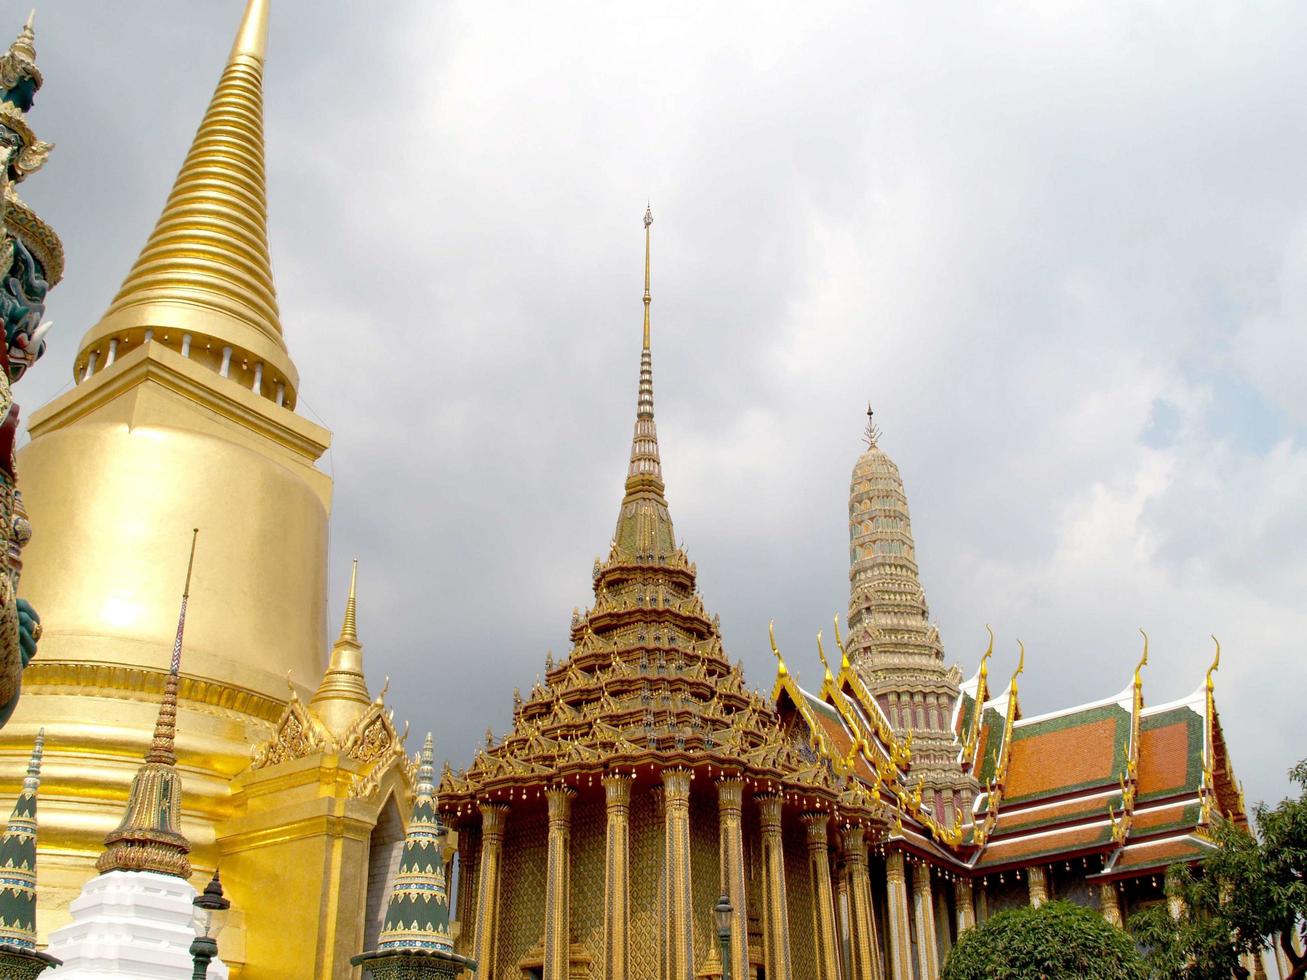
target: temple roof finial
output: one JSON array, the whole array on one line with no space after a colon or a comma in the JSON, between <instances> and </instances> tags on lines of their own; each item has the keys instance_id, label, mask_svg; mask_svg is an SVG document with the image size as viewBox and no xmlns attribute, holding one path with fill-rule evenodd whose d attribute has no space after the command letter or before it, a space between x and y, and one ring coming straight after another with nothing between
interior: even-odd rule
<instances>
[{"instance_id":1,"label":"temple roof finial","mask_svg":"<svg viewBox=\"0 0 1307 980\"><path fill-rule=\"evenodd\" d=\"M876 448L881 432L874 422L874 413L869 401L866 412L867 418L867 423L864 432L864 437L870 449Z\"/></svg>"},{"instance_id":2,"label":"temple roof finial","mask_svg":"<svg viewBox=\"0 0 1307 980\"><path fill-rule=\"evenodd\" d=\"M643 349L647 351L650 349L650 319L651 291L650 232L653 219L650 202L647 206L643 221L646 234L645 249L644 290L643 298L644 308L643 343Z\"/></svg>"},{"instance_id":3,"label":"temple roof finial","mask_svg":"<svg viewBox=\"0 0 1307 980\"><path fill-rule=\"evenodd\" d=\"M330 663L310 703L311 710L328 729L337 734L343 733L372 704L364 673L362 650L357 631L357 580L358 560L354 559L352 567L349 590L340 634L332 650Z\"/></svg>"},{"instance_id":4,"label":"temple roof finial","mask_svg":"<svg viewBox=\"0 0 1307 980\"><path fill-rule=\"evenodd\" d=\"M651 208L647 207L644 217L645 253L644 321L636 417L625 494L614 540L616 548L626 554L669 558L676 550L674 530L666 505L654 414L650 336L650 229L653 220Z\"/></svg>"},{"instance_id":5,"label":"temple roof finial","mask_svg":"<svg viewBox=\"0 0 1307 980\"><path fill-rule=\"evenodd\" d=\"M357 644L359 640L357 630L356 617L358 560L354 559L352 565L351 578L340 635L337 642L352 642Z\"/></svg>"},{"instance_id":6,"label":"temple roof finial","mask_svg":"<svg viewBox=\"0 0 1307 980\"><path fill-rule=\"evenodd\" d=\"M179 680L184 629L199 528L194 529L170 666L150 751L133 779L125 811L119 826L105 838L106 849L97 861L97 869L102 873L114 871L150 871L186 879L192 874L189 859L190 844L180 828L181 800L181 780L176 768L175 736Z\"/></svg>"}]
</instances>

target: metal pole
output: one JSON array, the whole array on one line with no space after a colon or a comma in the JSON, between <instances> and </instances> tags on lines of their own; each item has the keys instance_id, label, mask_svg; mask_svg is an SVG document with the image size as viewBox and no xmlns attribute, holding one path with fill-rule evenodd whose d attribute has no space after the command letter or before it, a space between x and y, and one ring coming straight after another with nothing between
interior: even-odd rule
<instances>
[{"instance_id":1,"label":"metal pole","mask_svg":"<svg viewBox=\"0 0 1307 980\"><path fill-rule=\"evenodd\" d=\"M217 945L214 939L206 937L197 937L192 943L189 949L194 961L192 980L207 980L208 968L210 962L217 953Z\"/></svg>"},{"instance_id":2,"label":"metal pole","mask_svg":"<svg viewBox=\"0 0 1307 980\"><path fill-rule=\"evenodd\" d=\"M718 936L721 948L722 976L722 980L731 980L731 968L730 947L731 931L729 927L725 930L719 931Z\"/></svg>"}]
</instances>

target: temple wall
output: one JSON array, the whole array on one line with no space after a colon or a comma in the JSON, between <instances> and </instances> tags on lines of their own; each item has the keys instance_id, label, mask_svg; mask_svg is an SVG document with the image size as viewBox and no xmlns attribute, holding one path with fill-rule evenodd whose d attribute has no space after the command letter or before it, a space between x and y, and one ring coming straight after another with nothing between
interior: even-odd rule
<instances>
[{"instance_id":1,"label":"temple wall","mask_svg":"<svg viewBox=\"0 0 1307 980\"><path fill-rule=\"evenodd\" d=\"M808 864L805 828L787 813L783 826L783 844L785 856L786 885L790 930L792 975L796 978L818 977L814 929L812 882Z\"/></svg>"},{"instance_id":2,"label":"temple wall","mask_svg":"<svg viewBox=\"0 0 1307 980\"><path fill-rule=\"evenodd\" d=\"M598 792L586 791L575 800L572 814L571 922L572 938L583 945L591 957L594 975L602 975L604 947L604 922L607 821L606 802L601 788Z\"/></svg>"},{"instance_id":3,"label":"temple wall","mask_svg":"<svg viewBox=\"0 0 1307 980\"><path fill-rule=\"evenodd\" d=\"M507 820L503 851L503 862L499 908L498 952L495 977L513 978L521 976L517 964L543 938L548 821L543 807L529 812L513 811Z\"/></svg>"},{"instance_id":4,"label":"temple wall","mask_svg":"<svg viewBox=\"0 0 1307 980\"><path fill-rule=\"evenodd\" d=\"M716 787L697 779L693 784L690 807L690 843L691 849L693 945L696 970L701 966L713 946L718 943L712 911L721 895L720 870L719 823Z\"/></svg>"},{"instance_id":5,"label":"temple wall","mask_svg":"<svg viewBox=\"0 0 1307 980\"><path fill-rule=\"evenodd\" d=\"M663 826L656 814L653 796L647 787L637 786L632 795L631 809L630 886L631 909L630 918L631 949L630 954L630 973L632 980L658 980L661 927L661 903Z\"/></svg>"}]
</instances>

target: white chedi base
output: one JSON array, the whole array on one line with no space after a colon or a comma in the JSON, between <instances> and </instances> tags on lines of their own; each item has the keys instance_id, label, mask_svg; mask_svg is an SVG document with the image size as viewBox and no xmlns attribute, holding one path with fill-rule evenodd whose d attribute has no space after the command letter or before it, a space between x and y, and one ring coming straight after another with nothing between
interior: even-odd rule
<instances>
[{"instance_id":1,"label":"white chedi base","mask_svg":"<svg viewBox=\"0 0 1307 980\"><path fill-rule=\"evenodd\" d=\"M91 879L71 906L72 922L50 934L48 952L64 961L58 972L59 980L128 980L175 980L192 975L193 961L188 949L194 937L192 922L194 887L182 879L153 872L112 871ZM207 975L214 980L227 980L230 972L219 959L212 960Z\"/></svg>"}]
</instances>

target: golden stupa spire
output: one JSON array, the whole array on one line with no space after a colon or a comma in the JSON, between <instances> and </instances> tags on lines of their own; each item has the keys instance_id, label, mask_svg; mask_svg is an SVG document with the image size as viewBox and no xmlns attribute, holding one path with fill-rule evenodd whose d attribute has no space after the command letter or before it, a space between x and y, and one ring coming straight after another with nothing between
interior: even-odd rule
<instances>
[{"instance_id":1,"label":"golden stupa spire","mask_svg":"<svg viewBox=\"0 0 1307 980\"><path fill-rule=\"evenodd\" d=\"M676 549L674 531L665 498L654 415L650 331L650 230L654 219L648 206L643 219L645 231L645 269L643 339L641 355L636 418L624 498L615 537L616 547L629 554L668 558Z\"/></svg>"},{"instance_id":2,"label":"golden stupa spire","mask_svg":"<svg viewBox=\"0 0 1307 980\"><path fill-rule=\"evenodd\" d=\"M149 338L209 364L215 370L293 408L298 378L283 340L268 243L263 120L263 78L270 0L249 0L229 58L153 233L100 322L83 337L78 363L115 340L130 344Z\"/></svg>"},{"instance_id":3,"label":"golden stupa spire","mask_svg":"<svg viewBox=\"0 0 1307 980\"><path fill-rule=\"evenodd\" d=\"M345 731L366 709L371 701L363 670L362 650L357 631L357 576L358 562L356 558L353 564L343 620L339 636L333 648L330 663L310 704L311 709L329 730L338 734Z\"/></svg>"},{"instance_id":4,"label":"golden stupa spire","mask_svg":"<svg viewBox=\"0 0 1307 980\"><path fill-rule=\"evenodd\" d=\"M132 782L125 811L119 826L105 838L106 848L95 865L102 874L112 871L149 871L185 878L190 877L189 842L180 830L181 780L176 768L175 744L177 699L185 622L198 533L194 530L169 672L150 750Z\"/></svg>"}]
</instances>

